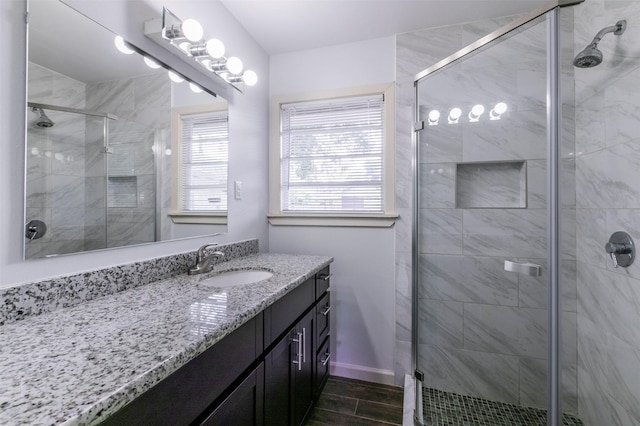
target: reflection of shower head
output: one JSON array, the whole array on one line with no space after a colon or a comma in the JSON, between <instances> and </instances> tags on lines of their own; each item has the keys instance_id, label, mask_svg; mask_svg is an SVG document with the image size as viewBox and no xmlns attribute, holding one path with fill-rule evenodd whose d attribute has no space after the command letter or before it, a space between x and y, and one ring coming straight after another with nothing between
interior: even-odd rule
<instances>
[{"instance_id":1,"label":"reflection of shower head","mask_svg":"<svg viewBox=\"0 0 640 426\"><path fill-rule=\"evenodd\" d=\"M48 128L53 127L55 123L47 116L42 108L38 108L34 107L33 106L32 111L39 114L39 118L34 123L36 127L41 128Z\"/></svg>"},{"instance_id":2,"label":"reflection of shower head","mask_svg":"<svg viewBox=\"0 0 640 426\"><path fill-rule=\"evenodd\" d=\"M599 65L603 59L603 54L597 47L603 36L608 33L613 32L615 36L623 34L626 28L626 20L620 20L614 25L603 29L599 32L597 34L589 45L585 49L578 53L573 62L573 65L580 68L590 68Z\"/></svg>"}]
</instances>

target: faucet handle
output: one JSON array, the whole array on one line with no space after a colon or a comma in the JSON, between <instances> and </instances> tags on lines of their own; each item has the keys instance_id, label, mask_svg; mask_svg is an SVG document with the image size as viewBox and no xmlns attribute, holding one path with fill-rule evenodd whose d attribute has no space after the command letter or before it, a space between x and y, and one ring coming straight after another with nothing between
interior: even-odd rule
<instances>
[{"instance_id":1,"label":"faucet handle","mask_svg":"<svg viewBox=\"0 0 640 426\"><path fill-rule=\"evenodd\" d=\"M200 261L201 261L204 255L205 250L209 248L218 246L218 244L216 243L209 243L200 247L197 252L197 260Z\"/></svg>"}]
</instances>

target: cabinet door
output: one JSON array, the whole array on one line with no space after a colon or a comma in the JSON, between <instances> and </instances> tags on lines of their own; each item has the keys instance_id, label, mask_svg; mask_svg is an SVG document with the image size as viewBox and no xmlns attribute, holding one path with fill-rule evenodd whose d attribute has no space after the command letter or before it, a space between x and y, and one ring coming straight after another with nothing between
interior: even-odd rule
<instances>
[{"instance_id":1,"label":"cabinet door","mask_svg":"<svg viewBox=\"0 0 640 426\"><path fill-rule=\"evenodd\" d=\"M277 426L296 426L302 424L311 407L313 400L313 392L315 355L313 351L314 339L314 310L312 309L281 339L265 357L265 382L264 386L265 394L265 424Z\"/></svg>"},{"instance_id":2,"label":"cabinet door","mask_svg":"<svg viewBox=\"0 0 640 426\"><path fill-rule=\"evenodd\" d=\"M314 322L314 310L311 310L302 318L296 327L297 339L301 339L299 346L302 352L298 357L299 363L294 364L294 402L294 424L299 426L303 422L312 405L314 393L313 388L314 376L314 363L315 355L313 350L314 344L314 332L313 328Z\"/></svg>"},{"instance_id":3,"label":"cabinet door","mask_svg":"<svg viewBox=\"0 0 640 426\"><path fill-rule=\"evenodd\" d=\"M239 426L261 426L265 423L263 418L264 412L263 401L264 403L264 366L262 363L238 386L232 392L201 424L208 426L226 426L230 425Z\"/></svg>"},{"instance_id":4,"label":"cabinet door","mask_svg":"<svg viewBox=\"0 0 640 426\"><path fill-rule=\"evenodd\" d=\"M293 341L295 335L295 330L291 329L273 348L265 357L265 374L264 383L265 399L264 403L265 411L265 425L282 426L290 426L293 422L291 416L294 396L292 389L294 366L293 361L297 360L296 355L293 351L297 348L297 343Z\"/></svg>"}]
</instances>

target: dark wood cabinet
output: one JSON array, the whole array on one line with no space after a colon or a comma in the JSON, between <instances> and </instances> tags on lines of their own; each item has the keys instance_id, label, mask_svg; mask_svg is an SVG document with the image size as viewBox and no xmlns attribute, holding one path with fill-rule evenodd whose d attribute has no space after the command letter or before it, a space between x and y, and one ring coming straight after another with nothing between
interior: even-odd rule
<instances>
[{"instance_id":1,"label":"dark wood cabinet","mask_svg":"<svg viewBox=\"0 0 640 426\"><path fill-rule=\"evenodd\" d=\"M314 379L313 374L314 370L313 333L314 313L312 309L300 321L296 327L296 338L294 338L294 353L297 359L293 366L294 371L293 378L294 420L294 425L300 425L304 420L311 408L314 396Z\"/></svg>"},{"instance_id":2,"label":"dark wood cabinet","mask_svg":"<svg viewBox=\"0 0 640 426\"><path fill-rule=\"evenodd\" d=\"M291 291L255 317L185 365L104 421L104 425L215 425L254 426L262 425L297 426L302 424L320 393L329 373L330 316L329 271L327 267Z\"/></svg>"},{"instance_id":3,"label":"dark wood cabinet","mask_svg":"<svg viewBox=\"0 0 640 426\"><path fill-rule=\"evenodd\" d=\"M310 309L276 344L273 348L265 357L265 425L284 426L300 425L308 413L313 403L314 395L314 339L313 334L314 310Z\"/></svg>"},{"instance_id":4,"label":"dark wood cabinet","mask_svg":"<svg viewBox=\"0 0 640 426\"><path fill-rule=\"evenodd\" d=\"M262 313L258 315L173 373L103 422L104 425L120 426L125 425L189 425L198 420L225 392L256 360L262 352L263 332Z\"/></svg>"},{"instance_id":5,"label":"dark wood cabinet","mask_svg":"<svg viewBox=\"0 0 640 426\"><path fill-rule=\"evenodd\" d=\"M320 395L329 375L331 357L330 342L332 310L330 295L330 284L331 274L328 266L315 275L316 291L316 303L315 310L316 314L314 352L315 359L314 372L314 398L317 399Z\"/></svg>"},{"instance_id":6,"label":"dark wood cabinet","mask_svg":"<svg viewBox=\"0 0 640 426\"><path fill-rule=\"evenodd\" d=\"M293 349L296 346L293 341L295 334L295 330L291 329L273 348L265 357L265 374L264 379L265 399L264 403L265 413L265 425L278 425L287 426L292 423L293 401L291 398L292 368L292 362L294 358Z\"/></svg>"},{"instance_id":7,"label":"dark wood cabinet","mask_svg":"<svg viewBox=\"0 0 640 426\"><path fill-rule=\"evenodd\" d=\"M260 426L264 424L264 410L263 406L264 384L264 365L261 363L250 373L248 377L238 385L224 401L217 406L212 413L199 423L204 426L226 426L233 425Z\"/></svg>"},{"instance_id":8,"label":"dark wood cabinet","mask_svg":"<svg viewBox=\"0 0 640 426\"><path fill-rule=\"evenodd\" d=\"M299 287L297 299L303 294L306 300L311 300L303 314L297 320L274 344L265 357L265 426L297 426L303 423L323 387L329 372L329 357L324 357L320 363L321 371L318 370L318 359L320 351L328 352L330 327L329 268L324 269ZM282 311L274 304L270 313L265 315L265 325L283 323L275 318L292 315L290 306L286 311ZM272 335L278 334L278 329L273 329ZM269 333L265 328L265 340ZM281 300L286 301L287 296Z\"/></svg>"},{"instance_id":9,"label":"dark wood cabinet","mask_svg":"<svg viewBox=\"0 0 640 426\"><path fill-rule=\"evenodd\" d=\"M331 355L330 344L330 340L326 338L316 353L315 376L315 393L314 398L318 398L329 376L329 366Z\"/></svg>"}]
</instances>

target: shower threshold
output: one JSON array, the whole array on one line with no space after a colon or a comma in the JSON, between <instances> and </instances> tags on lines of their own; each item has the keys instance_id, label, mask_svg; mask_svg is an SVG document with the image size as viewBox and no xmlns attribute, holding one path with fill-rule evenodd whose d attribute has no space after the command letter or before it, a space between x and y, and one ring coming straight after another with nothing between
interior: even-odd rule
<instances>
[{"instance_id":1,"label":"shower threshold","mask_svg":"<svg viewBox=\"0 0 640 426\"><path fill-rule=\"evenodd\" d=\"M503 403L438 390L424 387L422 393L425 426L547 426L546 410ZM581 420L572 415L564 413L562 421L563 426L584 426Z\"/></svg>"}]
</instances>

